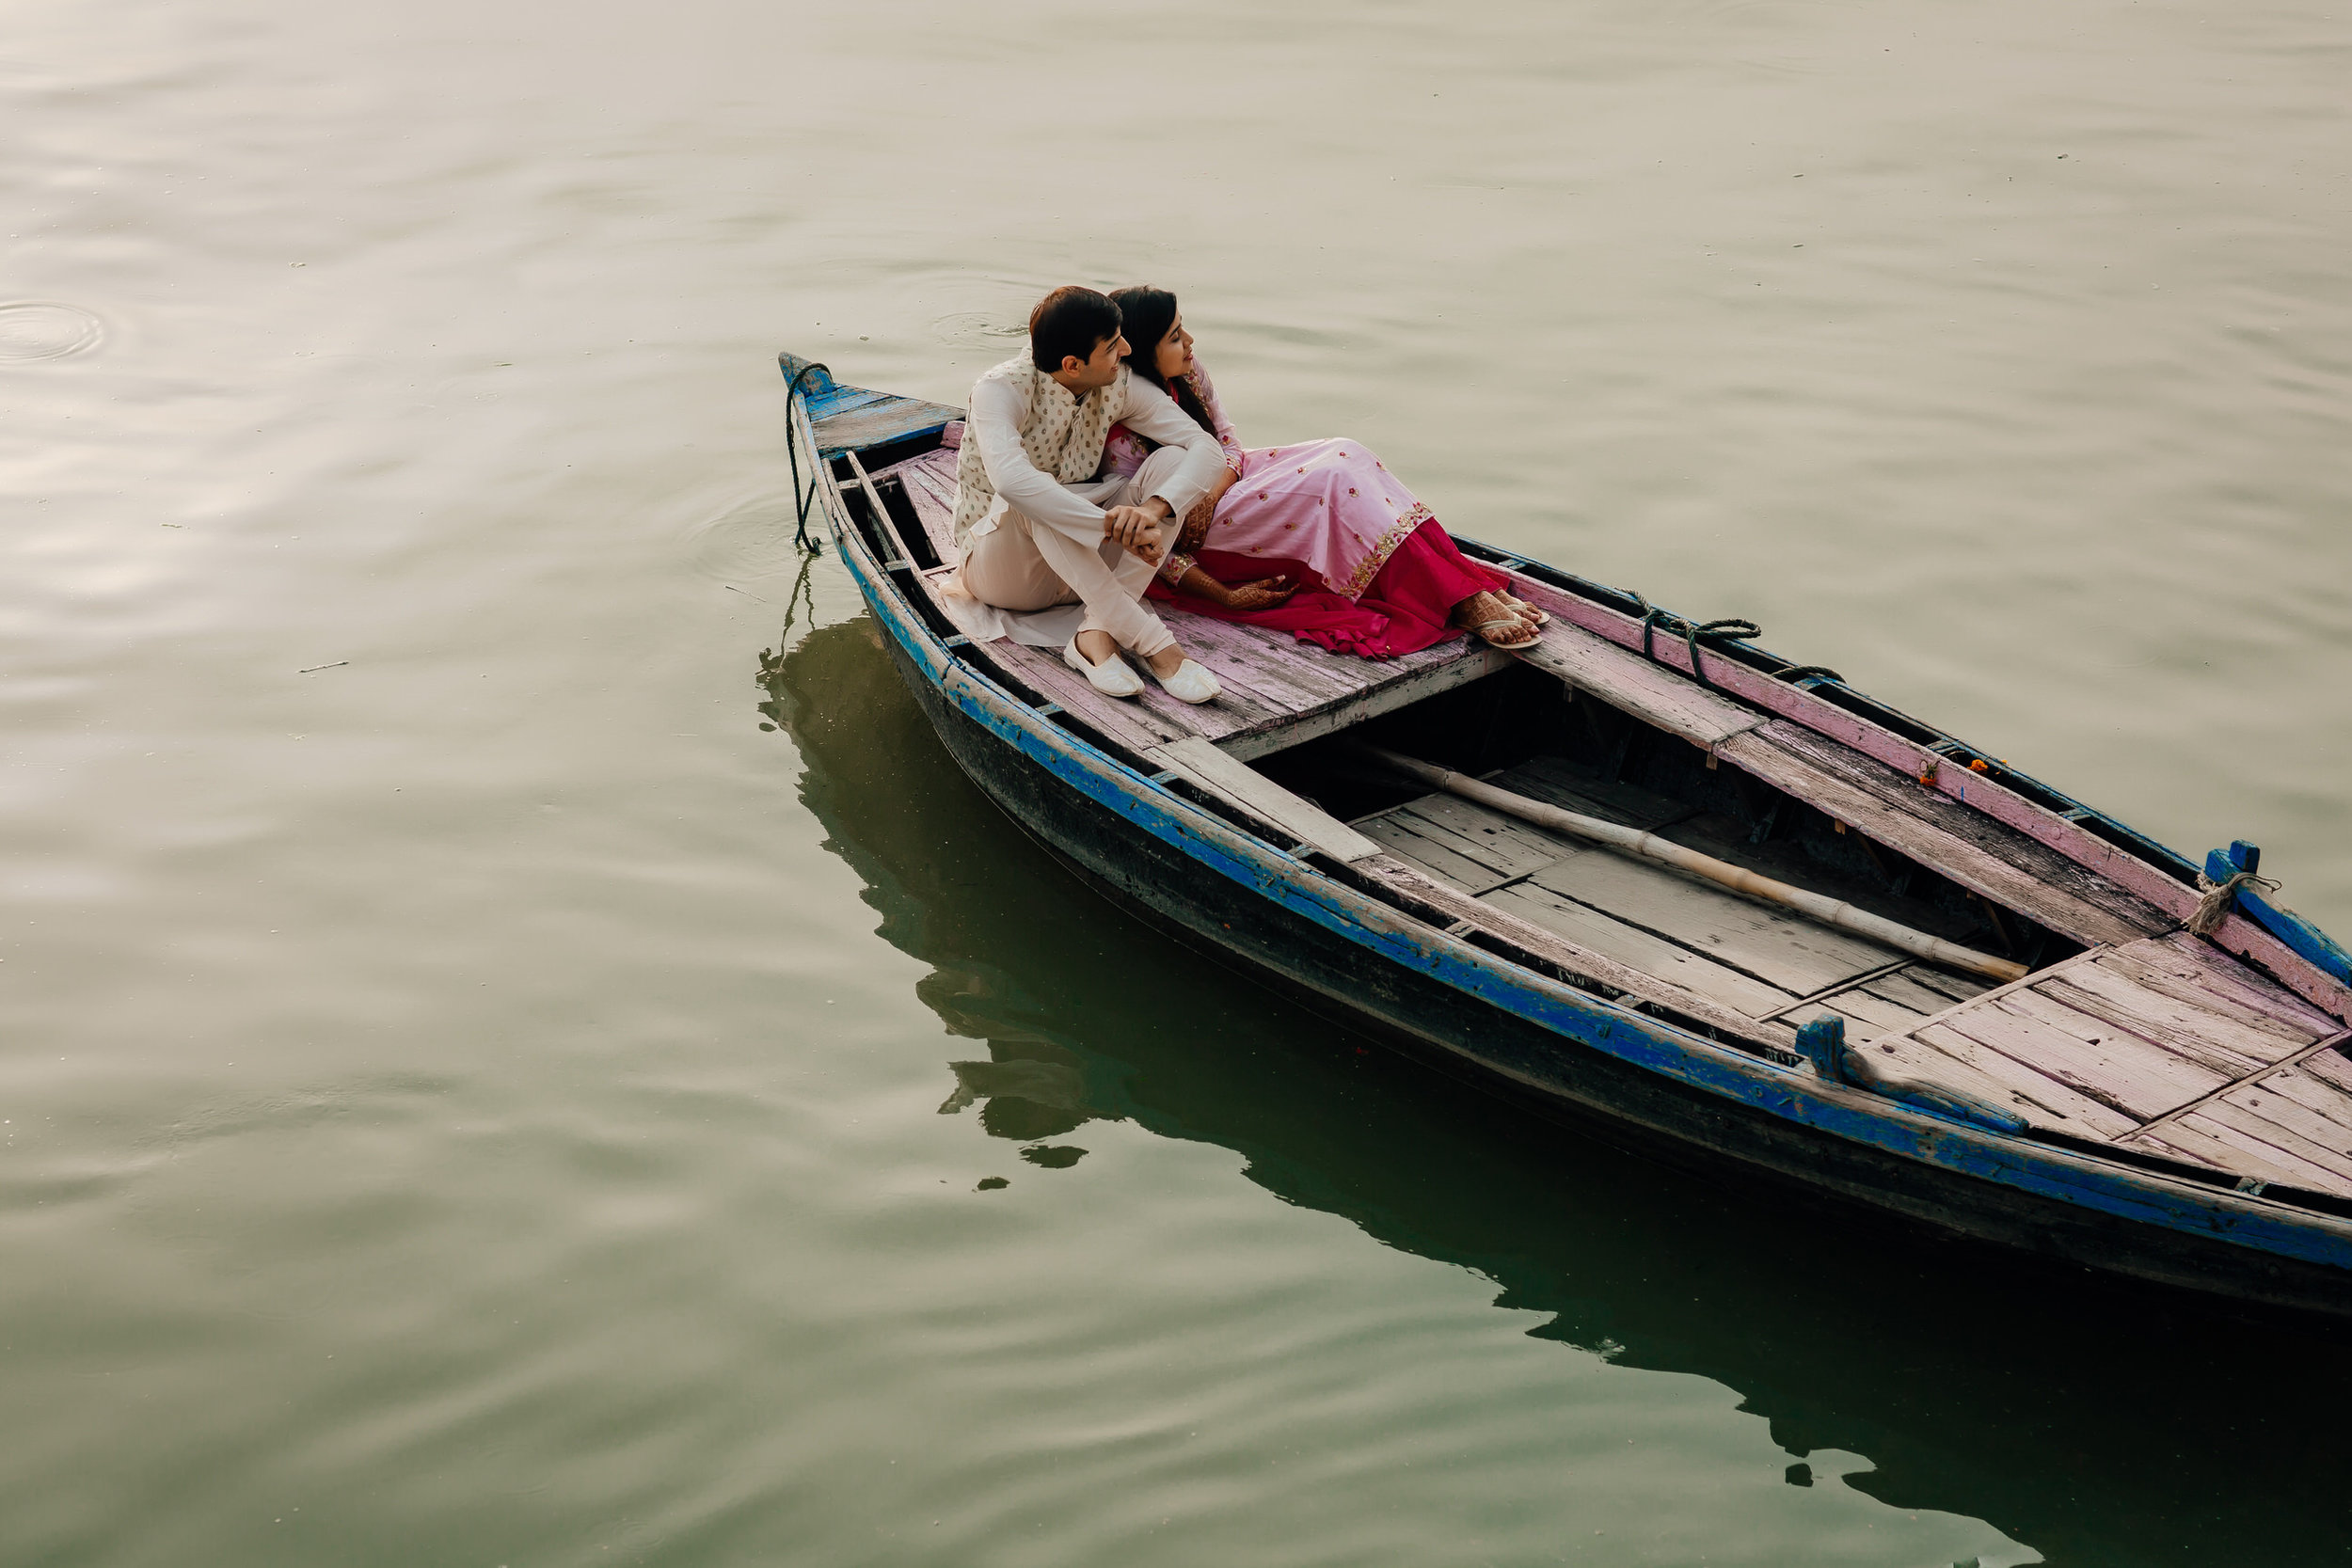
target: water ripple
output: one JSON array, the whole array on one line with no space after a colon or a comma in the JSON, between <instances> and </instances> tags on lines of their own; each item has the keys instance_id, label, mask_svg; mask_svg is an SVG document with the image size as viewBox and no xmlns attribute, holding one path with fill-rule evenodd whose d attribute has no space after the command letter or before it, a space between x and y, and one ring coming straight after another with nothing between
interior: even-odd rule
<instances>
[{"instance_id":1,"label":"water ripple","mask_svg":"<svg viewBox=\"0 0 2352 1568\"><path fill-rule=\"evenodd\" d=\"M0 361L39 361L63 358L93 351L104 339L104 325L97 315L77 306L52 302L25 301L0 304Z\"/></svg>"}]
</instances>

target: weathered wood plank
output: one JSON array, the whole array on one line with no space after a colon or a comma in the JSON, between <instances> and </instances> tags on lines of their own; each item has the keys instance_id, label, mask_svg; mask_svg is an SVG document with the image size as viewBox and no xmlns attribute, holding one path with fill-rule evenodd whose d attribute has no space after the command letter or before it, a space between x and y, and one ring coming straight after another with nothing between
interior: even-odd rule
<instances>
[{"instance_id":1,"label":"weathered wood plank","mask_svg":"<svg viewBox=\"0 0 2352 1568\"><path fill-rule=\"evenodd\" d=\"M826 405L837 409L815 420L813 429L821 454L828 456L839 451L882 445L932 430L962 418L962 410L894 394L875 394L867 399L842 398Z\"/></svg>"},{"instance_id":2,"label":"weathered wood plank","mask_svg":"<svg viewBox=\"0 0 2352 1568\"><path fill-rule=\"evenodd\" d=\"M1192 736L1153 748L1145 755L1183 774L1197 785L1293 834L1295 839L1342 863L1359 861L1382 853L1381 846L1314 804L1224 752L1205 738Z\"/></svg>"},{"instance_id":3,"label":"weathered wood plank","mask_svg":"<svg viewBox=\"0 0 2352 1568\"><path fill-rule=\"evenodd\" d=\"M1956 1001L1967 1000L1977 992L1956 997L1936 987L1931 974L1915 965L1903 971L1867 982L1863 989L1890 1003L1900 1006L1925 1016L1931 1016L1947 1009Z\"/></svg>"},{"instance_id":4,"label":"weathered wood plank","mask_svg":"<svg viewBox=\"0 0 2352 1568\"><path fill-rule=\"evenodd\" d=\"M2238 1119L2242 1115L2280 1128L2297 1141L2279 1146L2352 1179L2352 1126L2311 1107L2287 1091L2289 1082L2300 1078L2297 1069L2288 1068L2257 1083L2241 1086L2199 1109L2199 1113L2278 1143L2279 1139Z\"/></svg>"},{"instance_id":5,"label":"weathered wood plank","mask_svg":"<svg viewBox=\"0 0 2352 1568\"><path fill-rule=\"evenodd\" d=\"M1994 983L1985 978L1917 964L1905 972L1905 976L1928 990L1938 992L1955 1001L1965 1001L1980 995L1994 988Z\"/></svg>"},{"instance_id":6,"label":"weathered wood plank","mask_svg":"<svg viewBox=\"0 0 2352 1568\"><path fill-rule=\"evenodd\" d=\"M2338 1042L2332 1049L2306 1057L2299 1065L2302 1070L2314 1076L2352 1096L2352 1042Z\"/></svg>"},{"instance_id":7,"label":"weathered wood plank","mask_svg":"<svg viewBox=\"0 0 2352 1568\"><path fill-rule=\"evenodd\" d=\"M1191 733L1132 703L1111 698L1094 689L1082 673L1072 670L1053 654L1005 640L982 646L979 651L1024 682L1101 731L1139 752Z\"/></svg>"},{"instance_id":8,"label":"weathered wood plank","mask_svg":"<svg viewBox=\"0 0 2352 1568\"><path fill-rule=\"evenodd\" d=\"M2203 1162L2233 1172L2328 1192L2352 1194L2352 1181L2327 1165L2307 1158L2300 1152L2300 1140L2272 1125L2240 1116L2217 1102L2166 1126L2157 1132L2116 1141L2126 1147L2146 1147L2158 1141L2175 1147L2193 1146Z\"/></svg>"},{"instance_id":9,"label":"weathered wood plank","mask_svg":"<svg viewBox=\"0 0 2352 1568\"><path fill-rule=\"evenodd\" d=\"M2307 1128L2308 1134L2352 1149L2352 1089L2331 1080L2329 1069L2320 1058L2314 1058L2262 1077L2248 1088L2265 1097L2287 1101L2296 1108L2291 1118L2287 1112L2264 1109L2262 1113L2289 1125ZM2249 1096L2245 1102L2261 1110L2258 1101Z\"/></svg>"},{"instance_id":10,"label":"weathered wood plank","mask_svg":"<svg viewBox=\"0 0 2352 1568\"><path fill-rule=\"evenodd\" d=\"M1892 1002L1874 994L1871 987L1864 986L1837 992L1821 1003L1851 1021L1867 1022L1871 1037L1890 1032L1900 1032L1917 1026L1927 1015L1919 1010ZM1801 1007L1788 1016L1802 1023L1807 1009Z\"/></svg>"},{"instance_id":11,"label":"weathered wood plank","mask_svg":"<svg viewBox=\"0 0 2352 1568\"><path fill-rule=\"evenodd\" d=\"M2269 1064L2217 1045L2190 1032L2139 1018L2135 1009L2108 1005L2106 999L2070 984L2068 975L2006 997L1999 1005L2089 1044L2115 1046L2132 1054L2153 1049L2227 1085L2259 1070ZM2089 966L2071 973L2080 976Z\"/></svg>"},{"instance_id":12,"label":"weathered wood plank","mask_svg":"<svg viewBox=\"0 0 2352 1568\"><path fill-rule=\"evenodd\" d=\"M2241 959L2182 931L2120 949L2102 959L2102 966L2119 972L2144 988L2217 1013L2249 1027L2269 1030L2289 1040L2304 1043L2344 1027L2340 1022L2246 965Z\"/></svg>"},{"instance_id":13,"label":"weathered wood plank","mask_svg":"<svg viewBox=\"0 0 2352 1568\"><path fill-rule=\"evenodd\" d=\"M952 467L953 449L941 449L939 452L922 454L883 471L898 476L936 552L943 561L953 560L953 515L957 486ZM933 460L944 453L950 462L944 471Z\"/></svg>"},{"instance_id":14,"label":"weathered wood plank","mask_svg":"<svg viewBox=\"0 0 2352 1568\"><path fill-rule=\"evenodd\" d=\"M2128 920L2107 906L2129 897L2109 886L2098 901L2082 896L2082 885L2098 880L2056 852L1993 820L1945 802L1961 816L1951 823L1940 822L1855 783L1849 769L1834 772L1789 746L1774 727L1792 728L1776 720L1762 729L1733 736L1717 747L1717 755L2000 905L2021 912L2078 942L2120 944L2161 929L2163 917L2143 905L2144 918ZM1944 798L1917 789L1922 801L1942 801ZM1870 763L1855 752L1856 763Z\"/></svg>"},{"instance_id":15,"label":"weathered wood plank","mask_svg":"<svg viewBox=\"0 0 2352 1568\"><path fill-rule=\"evenodd\" d=\"M1765 716L1695 684L1580 626L1555 618L1539 642L1514 657L1652 725L1704 747L1711 747L1763 721Z\"/></svg>"},{"instance_id":16,"label":"weathered wood plank","mask_svg":"<svg viewBox=\"0 0 2352 1568\"><path fill-rule=\"evenodd\" d=\"M1508 655L1482 647L1427 650L1445 657L1433 659L1417 655L1386 666L1367 666L1386 672L1383 679L1349 696L1311 711L1236 731L1219 742L1230 752L1246 759L1265 755L1343 730L1361 721L1493 673L1509 664Z\"/></svg>"},{"instance_id":17,"label":"weathered wood plank","mask_svg":"<svg viewBox=\"0 0 2352 1568\"><path fill-rule=\"evenodd\" d=\"M1754 1019L1786 1006L1799 993L1778 989L1668 941L1621 922L1585 905L1532 883L1518 883L1481 896L1480 902L1552 931L1586 949L1605 955L1620 964Z\"/></svg>"},{"instance_id":18,"label":"weathered wood plank","mask_svg":"<svg viewBox=\"0 0 2352 1568\"><path fill-rule=\"evenodd\" d=\"M1274 716L1289 717L1355 693L1376 679L1376 665L1357 659L1352 680L1340 678L1292 653L1305 647L1288 634L1200 616L1163 613L1163 622L1190 655L1219 676L1243 685L1263 697Z\"/></svg>"},{"instance_id":19,"label":"weathered wood plank","mask_svg":"<svg viewBox=\"0 0 2352 1568\"><path fill-rule=\"evenodd\" d=\"M1279 705L1237 681L1219 680L1223 689L1218 698L1206 705L1187 705L1170 696L1147 673L1137 672L1145 689L1136 698L1126 699L1169 724L1184 726L1212 739L1219 739L1265 721L1279 710Z\"/></svg>"},{"instance_id":20,"label":"weathered wood plank","mask_svg":"<svg viewBox=\"0 0 2352 1568\"><path fill-rule=\"evenodd\" d=\"M1531 875L1565 856L1585 852L1585 847L1547 835L1538 829L1450 795L1432 795L1399 807L1399 816L1409 820L1415 830L1438 840L1508 879Z\"/></svg>"},{"instance_id":21,"label":"weathered wood plank","mask_svg":"<svg viewBox=\"0 0 2352 1568\"><path fill-rule=\"evenodd\" d=\"M1435 837L1422 835L1393 814L1384 814L1354 824L1391 853L1473 896L1512 879L1509 875L1475 862Z\"/></svg>"},{"instance_id":22,"label":"weathered wood plank","mask_svg":"<svg viewBox=\"0 0 2352 1568\"><path fill-rule=\"evenodd\" d=\"M2160 1135L2141 1133L2115 1140L2117 1147L2185 1162L2233 1176L2249 1176L2266 1182L2289 1182L2296 1187L2312 1186L2320 1175L2300 1164L2265 1162L2213 1132L2172 1124Z\"/></svg>"},{"instance_id":23,"label":"weathered wood plank","mask_svg":"<svg viewBox=\"0 0 2352 1568\"><path fill-rule=\"evenodd\" d=\"M2300 1042L2290 1041L2137 986L2113 970L2096 963L2079 967L2038 989L2042 995L2075 1010L2114 1023L2233 1078L2285 1058Z\"/></svg>"},{"instance_id":24,"label":"weathered wood plank","mask_svg":"<svg viewBox=\"0 0 2352 1568\"><path fill-rule=\"evenodd\" d=\"M1375 879L1407 900L1427 907L1445 921L1464 923L1582 977L1714 1028L1729 1037L1788 1050L1794 1040L1794 1029L1780 1023L1761 1023L1708 997L1646 974L1484 899L1472 897L1386 855L1355 863L1351 869Z\"/></svg>"},{"instance_id":25,"label":"weathered wood plank","mask_svg":"<svg viewBox=\"0 0 2352 1568\"><path fill-rule=\"evenodd\" d=\"M1297 638L1291 633L1255 625L1234 628L1263 641L1272 650L1272 656L1306 685L1329 692L1325 703L1342 700L1376 688L1409 672L1444 663L1474 652L1467 643L1440 644L1410 656L1385 659L1371 659L1354 655L1339 653Z\"/></svg>"},{"instance_id":26,"label":"weathered wood plank","mask_svg":"<svg viewBox=\"0 0 2352 1568\"><path fill-rule=\"evenodd\" d=\"M1857 1048L1867 1044L1883 1035L1901 1033L1900 1028L1890 1028L1871 1019L1850 1010L1843 1006L1844 996L1808 1005L1788 1015L1790 1021L1802 1024L1822 1016L1836 1016L1843 1022L1847 1045Z\"/></svg>"},{"instance_id":27,"label":"weathered wood plank","mask_svg":"<svg viewBox=\"0 0 2352 1568\"><path fill-rule=\"evenodd\" d=\"M2072 1022L2058 1022L2063 1009L2022 991L1943 1016L1941 1027L1973 1039L2144 1123L2230 1082L2230 1075L2204 1069L2111 1023L2076 1014Z\"/></svg>"},{"instance_id":28,"label":"weathered wood plank","mask_svg":"<svg viewBox=\"0 0 2352 1568\"><path fill-rule=\"evenodd\" d=\"M1741 897L1677 873L1598 848L1565 859L1534 873L1533 880L1548 890L1596 908L1624 923L1645 929L1763 979L1794 996L1810 993L1906 956L1855 935L1831 930L1804 917Z\"/></svg>"},{"instance_id":29,"label":"weathered wood plank","mask_svg":"<svg viewBox=\"0 0 2352 1568\"><path fill-rule=\"evenodd\" d=\"M2294 1117L2301 1108L2279 1096L2262 1096L2256 1091L2239 1090L2205 1104L2184 1119L2223 1128L2331 1172L2343 1183L2352 1186L2352 1154L2335 1143L2322 1141L2306 1133L2312 1119ZM2292 1125L2292 1120L2302 1120L2303 1126Z\"/></svg>"},{"instance_id":30,"label":"weathered wood plank","mask_svg":"<svg viewBox=\"0 0 2352 1568\"><path fill-rule=\"evenodd\" d=\"M2137 1119L2080 1093L2042 1071L1936 1024L1916 1027L1911 1034L1883 1036L1869 1045L1874 1059L1891 1062L1899 1074L1966 1090L2010 1107L2036 1125L2107 1140L2135 1131Z\"/></svg>"}]
</instances>

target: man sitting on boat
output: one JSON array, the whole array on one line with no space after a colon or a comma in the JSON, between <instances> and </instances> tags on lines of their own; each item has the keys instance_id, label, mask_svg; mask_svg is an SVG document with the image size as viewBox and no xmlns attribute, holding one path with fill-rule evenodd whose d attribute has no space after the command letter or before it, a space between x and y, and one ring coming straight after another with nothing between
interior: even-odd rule
<instances>
[{"instance_id":1,"label":"man sitting on boat","mask_svg":"<svg viewBox=\"0 0 2352 1568\"><path fill-rule=\"evenodd\" d=\"M1208 493L1226 465L1220 443L1157 388L1132 375L1118 306L1097 291L1068 285L1050 293L1030 314L1030 351L985 372L973 389L959 461L955 526L964 590L980 602L1015 612L1082 602L1086 617L1062 657L1106 695L1136 696L1143 686L1120 656L1121 648L1136 656L1169 694L1188 703L1205 703L1219 694L1215 676L1187 656L1142 599L1181 518ZM1134 473L1098 480L1110 430L1116 423L1161 444Z\"/></svg>"}]
</instances>

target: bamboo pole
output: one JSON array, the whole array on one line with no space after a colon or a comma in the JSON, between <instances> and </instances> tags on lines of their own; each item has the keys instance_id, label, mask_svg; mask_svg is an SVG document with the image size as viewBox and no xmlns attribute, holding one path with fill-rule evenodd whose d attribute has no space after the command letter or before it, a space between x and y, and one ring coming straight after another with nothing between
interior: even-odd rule
<instances>
[{"instance_id":1,"label":"bamboo pole","mask_svg":"<svg viewBox=\"0 0 2352 1568\"><path fill-rule=\"evenodd\" d=\"M2026 976L2026 966L1928 935L1834 898L1778 881L1647 832L1558 808L1382 748L1366 744L1363 749L1385 764L1423 783L1530 822L1682 870L1756 898L1792 908L1825 923L1941 965L2008 982Z\"/></svg>"}]
</instances>

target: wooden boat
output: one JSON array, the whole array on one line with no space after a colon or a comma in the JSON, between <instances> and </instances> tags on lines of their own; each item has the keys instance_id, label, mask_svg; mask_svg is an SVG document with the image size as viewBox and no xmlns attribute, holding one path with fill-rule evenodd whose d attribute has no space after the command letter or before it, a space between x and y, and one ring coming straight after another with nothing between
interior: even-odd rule
<instances>
[{"instance_id":1,"label":"wooden boat","mask_svg":"<svg viewBox=\"0 0 2352 1568\"><path fill-rule=\"evenodd\" d=\"M967 635L946 580L960 409L835 383L827 369L786 353L788 436L803 525L820 515L900 671L949 752L985 793L1054 854L1135 913L1423 1057L1660 1152L1790 1183L1948 1230L2244 1302L2352 1317L2352 958L2268 895L2251 845L2214 851L2203 866L1814 668L1765 653L1743 623L1690 624L1624 592L1455 536L1552 617L1538 646L1514 655L1461 641L1388 662L1341 657L1255 627L1182 617L1173 628L1226 689L1210 706L1104 698L1050 651Z\"/></svg>"}]
</instances>

